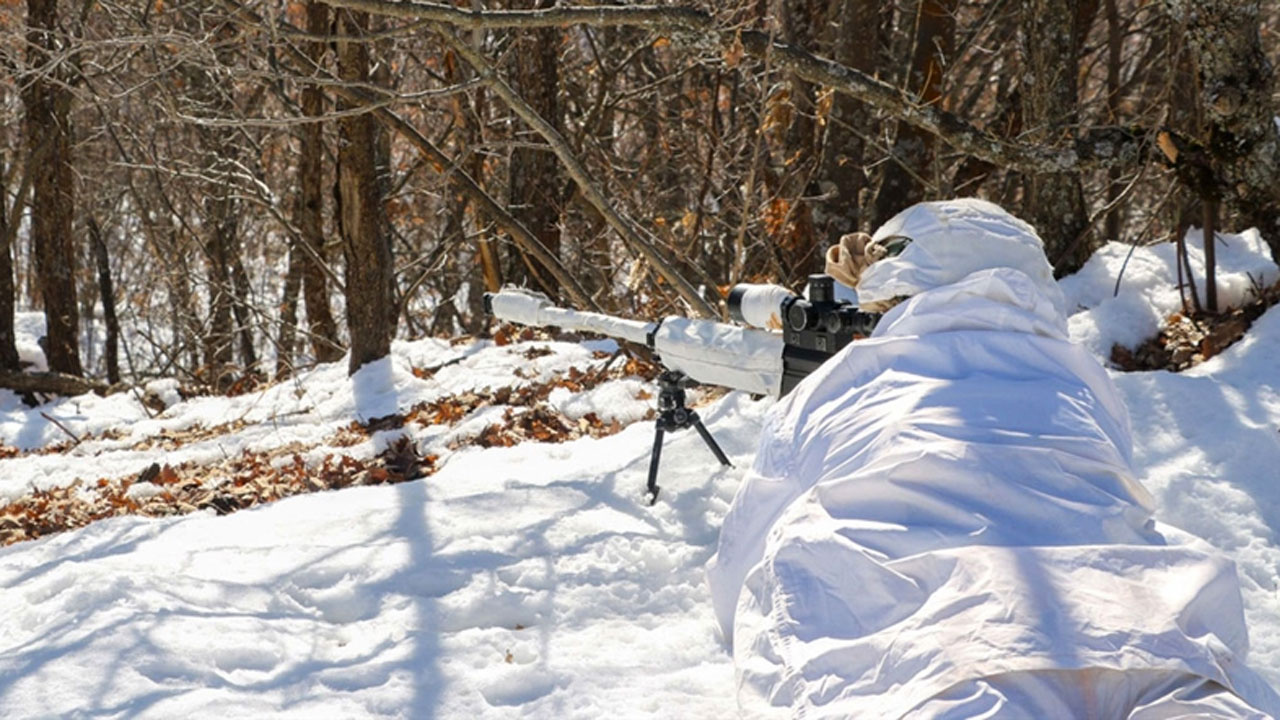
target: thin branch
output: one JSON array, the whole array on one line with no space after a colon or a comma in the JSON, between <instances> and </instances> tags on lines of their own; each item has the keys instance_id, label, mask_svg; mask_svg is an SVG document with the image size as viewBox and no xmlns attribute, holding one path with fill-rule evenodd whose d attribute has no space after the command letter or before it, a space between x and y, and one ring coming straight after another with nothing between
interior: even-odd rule
<instances>
[{"instance_id":1,"label":"thin branch","mask_svg":"<svg viewBox=\"0 0 1280 720\"><path fill-rule=\"evenodd\" d=\"M481 80L508 104L520 118L546 140L579 188L583 195L628 245L638 251L680 295L693 310L704 317L719 317L717 310L699 294L697 289L675 270L657 247L641 236L637 229L612 206L559 132L541 116L501 78L486 58L467 44L461 41L447 27L440 34L454 51L474 68Z\"/></svg>"},{"instance_id":2,"label":"thin branch","mask_svg":"<svg viewBox=\"0 0 1280 720\"><path fill-rule=\"evenodd\" d=\"M409 20L418 20L468 29L550 28L574 25L588 25L600 27L641 26L655 29L715 31L715 23L710 15L698 9L686 7L634 6L561 7L531 10L490 10L478 11L431 3L378 0L322 0L330 6Z\"/></svg>"},{"instance_id":3,"label":"thin branch","mask_svg":"<svg viewBox=\"0 0 1280 720\"><path fill-rule=\"evenodd\" d=\"M582 308L599 311L598 305L539 239L478 185L473 179L423 134L395 113L385 108L379 108L373 112L389 128L399 133L432 162L443 175L484 214L510 235L522 249L536 258L552 273L574 302ZM307 55L291 44L285 44L282 49L301 68L332 81L336 79L315 65ZM355 104L377 102L370 94L357 89L335 84L332 92ZM232 12L256 23L264 22L262 18L235 0L222 0L223 4Z\"/></svg>"},{"instance_id":4,"label":"thin branch","mask_svg":"<svg viewBox=\"0 0 1280 720\"><path fill-rule=\"evenodd\" d=\"M722 54L740 43L745 52L759 59L770 57L776 68L859 100L907 124L931 133L962 152L1001 166L1025 172L1056 173L1134 164L1145 158L1146 144L1140 131L1117 128L1090 131L1067 146L1053 148L1004 140L935 105L918 105L913 97L897 88L850 67L814 55L794 45L776 42L766 32L720 28L710 14L690 7L620 6L573 7L539 10L469 11L431 3L382 0L321 0L329 5L385 16L472 29L565 27L571 25L610 26L632 26L690 32L713 41Z\"/></svg>"},{"instance_id":5,"label":"thin branch","mask_svg":"<svg viewBox=\"0 0 1280 720\"><path fill-rule=\"evenodd\" d=\"M175 117L185 122L206 127L227 127L231 128L260 127L276 128L296 126L311 123L321 123L343 118L372 113L380 109L399 104L418 101L425 99L447 97L463 93L481 84L477 78L455 86L404 94L398 94L370 104L330 112L320 115L277 117L275 118L263 117L226 118L193 116L178 112Z\"/></svg>"}]
</instances>

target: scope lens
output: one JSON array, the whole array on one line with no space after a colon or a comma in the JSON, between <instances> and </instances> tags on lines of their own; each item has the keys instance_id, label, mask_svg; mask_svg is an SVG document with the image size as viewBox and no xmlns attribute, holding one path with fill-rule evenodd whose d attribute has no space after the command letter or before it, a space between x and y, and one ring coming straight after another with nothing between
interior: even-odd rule
<instances>
[{"instance_id":1,"label":"scope lens","mask_svg":"<svg viewBox=\"0 0 1280 720\"><path fill-rule=\"evenodd\" d=\"M797 332L802 331L809 327L812 307L808 302L798 299L790 304L787 310L787 322L790 328Z\"/></svg>"}]
</instances>

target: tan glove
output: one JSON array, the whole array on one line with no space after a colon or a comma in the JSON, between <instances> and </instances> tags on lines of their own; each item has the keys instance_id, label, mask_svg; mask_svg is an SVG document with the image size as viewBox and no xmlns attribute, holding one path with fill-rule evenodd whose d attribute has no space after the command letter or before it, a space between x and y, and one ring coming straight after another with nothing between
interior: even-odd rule
<instances>
[{"instance_id":1,"label":"tan glove","mask_svg":"<svg viewBox=\"0 0 1280 720\"><path fill-rule=\"evenodd\" d=\"M873 243L871 236L864 233L859 232L843 235L837 244L827 250L825 272L839 282L850 288L856 288L862 273L867 267L886 256L887 252L883 246Z\"/></svg>"}]
</instances>

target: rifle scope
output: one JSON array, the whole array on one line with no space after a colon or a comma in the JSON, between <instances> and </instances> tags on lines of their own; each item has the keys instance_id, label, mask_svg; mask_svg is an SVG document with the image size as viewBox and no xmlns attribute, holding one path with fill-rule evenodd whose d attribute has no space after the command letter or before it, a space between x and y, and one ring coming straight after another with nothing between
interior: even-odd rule
<instances>
[{"instance_id":1,"label":"rifle scope","mask_svg":"<svg viewBox=\"0 0 1280 720\"><path fill-rule=\"evenodd\" d=\"M850 334L854 336L866 336L871 333L881 315L859 311L852 303L834 299L834 278L824 274L809 275L807 298L793 293L778 285L737 284L732 288L727 301L730 317L734 320L750 327L797 332L822 331L833 334Z\"/></svg>"},{"instance_id":2,"label":"rifle scope","mask_svg":"<svg viewBox=\"0 0 1280 720\"><path fill-rule=\"evenodd\" d=\"M740 284L732 287L728 300L730 316L736 321L751 326L782 331L784 339L782 394L786 394L804 377L857 337L870 336L881 315L859 311L852 303L834 298L834 278L824 274L809 275L807 297L796 295L779 286Z\"/></svg>"}]
</instances>

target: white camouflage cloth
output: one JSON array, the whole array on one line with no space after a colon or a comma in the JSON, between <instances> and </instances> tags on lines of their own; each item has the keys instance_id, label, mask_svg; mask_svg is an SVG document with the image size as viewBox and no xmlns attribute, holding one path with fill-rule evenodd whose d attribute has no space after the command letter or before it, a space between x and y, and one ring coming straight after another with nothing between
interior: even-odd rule
<instances>
[{"instance_id":1,"label":"white camouflage cloth","mask_svg":"<svg viewBox=\"0 0 1280 720\"><path fill-rule=\"evenodd\" d=\"M894 230L914 240L883 277L894 277L894 290L866 286L877 266L863 276L858 295L912 295L884 317L872 338L848 346L770 410L755 463L731 505L709 573L716 613L735 654L739 706L746 717L845 718L1080 718L1267 717L1277 696L1243 664L1248 646L1235 567L1204 543L1152 520L1152 500L1132 475L1128 415L1105 371L1067 336L1061 297L1043 258L1028 260L1027 246L1040 244L1030 228L989 203L965 201L918 209ZM973 254L987 253L987 264L953 279L941 265L912 269L901 264L911 251L936 259L962 246L930 247L930 236L944 237L945 218L957 216L1002 238L987 249L979 232L966 239Z\"/></svg>"}]
</instances>

